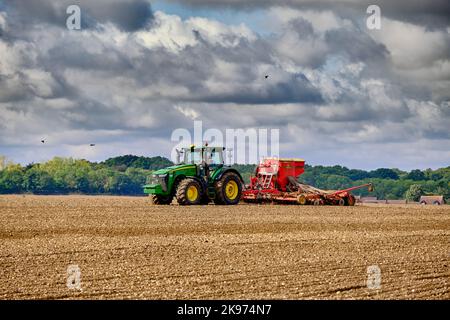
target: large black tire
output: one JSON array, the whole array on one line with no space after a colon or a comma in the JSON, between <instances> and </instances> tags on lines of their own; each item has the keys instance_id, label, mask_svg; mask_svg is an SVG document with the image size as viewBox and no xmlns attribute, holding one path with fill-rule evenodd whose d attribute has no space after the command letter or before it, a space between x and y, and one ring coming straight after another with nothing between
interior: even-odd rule
<instances>
[{"instance_id":1,"label":"large black tire","mask_svg":"<svg viewBox=\"0 0 450 320\"><path fill-rule=\"evenodd\" d=\"M201 203L203 196L203 192L202 187L199 182L194 179L186 178L179 183L176 192L176 196L177 200L180 205L197 205Z\"/></svg>"},{"instance_id":2,"label":"large black tire","mask_svg":"<svg viewBox=\"0 0 450 320\"><path fill-rule=\"evenodd\" d=\"M236 173L232 172L228 172L223 175L220 180L217 181L214 186L215 190L215 196L214 203L220 205L235 205L239 203L242 193L242 182L240 178Z\"/></svg>"},{"instance_id":3,"label":"large black tire","mask_svg":"<svg viewBox=\"0 0 450 320\"><path fill-rule=\"evenodd\" d=\"M153 204L158 205L170 205L173 199L173 196L167 196L153 195L153 194L150 196Z\"/></svg>"}]
</instances>

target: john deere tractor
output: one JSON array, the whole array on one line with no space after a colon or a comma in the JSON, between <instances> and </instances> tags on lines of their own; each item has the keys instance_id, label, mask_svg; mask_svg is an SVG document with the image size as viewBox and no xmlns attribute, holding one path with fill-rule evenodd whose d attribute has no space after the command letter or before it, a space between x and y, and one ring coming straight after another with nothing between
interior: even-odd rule
<instances>
[{"instance_id":1,"label":"john deere tractor","mask_svg":"<svg viewBox=\"0 0 450 320\"><path fill-rule=\"evenodd\" d=\"M224 205L234 205L238 203L241 197L243 180L239 172L234 169L224 165L223 155L225 148L221 147L210 147L206 146L198 147L192 146L189 148L184 148L178 152L178 160L179 164L155 171L152 176L152 180L150 184L144 186L144 193L149 194L152 198L154 204L167 205L171 203L174 197L180 205L190 205L207 204L213 200L215 204Z\"/></svg>"}]
</instances>

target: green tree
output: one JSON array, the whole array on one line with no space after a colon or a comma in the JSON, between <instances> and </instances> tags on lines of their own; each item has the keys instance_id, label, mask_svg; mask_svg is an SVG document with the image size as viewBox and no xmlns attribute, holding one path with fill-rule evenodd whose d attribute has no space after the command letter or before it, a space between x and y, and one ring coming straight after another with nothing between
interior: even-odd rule
<instances>
[{"instance_id":1,"label":"green tree","mask_svg":"<svg viewBox=\"0 0 450 320\"><path fill-rule=\"evenodd\" d=\"M142 194L142 186L132 181L132 179L126 175L122 173L118 173L111 177L111 185L110 189L112 193L122 195Z\"/></svg>"},{"instance_id":2,"label":"green tree","mask_svg":"<svg viewBox=\"0 0 450 320\"><path fill-rule=\"evenodd\" d=\"M425 174L420 170L416 169L407 174L405 178L408 179L415 181L419 181L427 179L426 178Z\"/></svg>"},{"instance_id":3,"label":"green tree","mask_svg":"<svg viewBox=\"0 0 450 320\"><path fill-rule=\"evenodd\" d=\"M22 192L23 176L24 175L23 168L19 165L9 165L0 172L0 193L18 193Z\"/></svg>"},{"instance_id":4,"label":"green tree","mask_svg":"<svg viewBox=\"0 0 450 320\"><path fill-rule=\"evenodd\" d=\"M132 167L133 168L128 168L125 173L130 179L134 186L133 188L134 190L133 194L142 194L143 192L143 186L147 181L147 177L151 175L151 171Z\"/></svg>"},{"instance_id":5,"label":"green tree","mask_svg":"<svg viewBox=\"0 0 450 320\"><path fill-rule=\"evenodd\" d=\"M126 168L131 167L144 169L151 170L157 170L168 166L173 165L173 162L166 158L158 156L156 157L142 157L131 155L123 155L125 156L120 156L108 159L103 162L103 164L109 167L120 167L122 172L126 171Z\"/></svg>"},{"instance_id":6,"label":"green tree","mask_svg":"<svg viewBox=\"0 0 450 320\"><path fill-rule=\"evenodd\" d=\"M75 160L71 158L64 158L56 157L49 161L48 161L40 166L41 169L49 174L54 180L56 188L59 193L75 192L76 193L89 193L89 173L92 169L91 164L85 160Z\"/></svg>"},{"instance_id":7,"label":"green tree","mask_svg":"<svg viewBox=\"0 0 450 320\"><path fill-rule=\"evenodd\" d=\"M98 194L106 193L111 193L110 178L115 174L111 169L98 167L96 170L92 170L88 173L89 193L100 193Z\"/></svg>"},{"instance_id":8,"label":"green tree","mask_svg":"<svg viewBox=\"0 0 450 320\"><path fill-rule=\"evenodd\" d=\"M9 161L7 157L0 155L0 171L7 168L9 166L14 164L13 162Z\"/></svg>"},{"instance_id":9,"label":"green tree","mask_svg":"<svg viewBox=\"0 0 450 320\"><path fill-rule=\"evenodd\" d=\"M438 181L439 180L443 178L443 175L437 171L433 171L432 169L427 169L424 171L425 179L430 180Z\"/></svg>"},{"instance_id":10,"label":"green tree","mask_svg":"<svg viewBox=\"0 0 450 320\"><path fill-rule=\"evenodd\" d=\"M349 170L347 174L348 177L353 180L360 180L364 179L369 178L369 173L363 170L351 169L353 170Z\"/></svg>"},{"instance_id":11,"label":"green tree","mask_svg":"<svg viewBox=\"0 0 450 320\"><path fill-rule=\"evenodd\" d=\"M256 167L256 165L246 164L235 164L231 166L239 172L240 172L243 179L246 184L250 183L250 177L253 176L254 176Z\"/></svg>"},{"instance_id":12,"label":"green tree","mask_svg":"<svg viewBox=\"0 0 450 320\"><path fill-rule=\"evenodd\" d=\"M344 189L350 187L352 184L352 180L349 178L344 176L331 174L329 175L322 175L320 179L326 183L322 184L321 185L322 188L335 190Z\"/></svg>"},{"instance_id":13,"label":"green tree","mask_svg":"<svg viewBox=\"0 0 450 320\"><path fill-rule=\"evenodd\" d=\"M405 196L407 200L414 201L419 201L420 197L424 194L424 192L421 185L417 184L412 184L406 193Z\"/></svg>"},{"instance_id":14,"label":"green tree","mask_svg":"<svg viewBox=\"0 0 450 320\"><path fill-rule=\"evenodd\" d=\"M39 165L35 165L25 173L23 184L23 187L28 191L37 194L49 194L56 193L57 189L54 181L52 177L47 172L42 170Z\"/></svg>"},{"instance_id":15,"label":"green tree","mask_svg":"<svg viewBox=\"0 0 450 320\"><path fill-rule=\"evenodd\" d=\"M389 179L398 180L399 178L399 176L395 170L386 168L381 168L370 172L370 177L373 178Z\"/></svg>"}]
</instances>

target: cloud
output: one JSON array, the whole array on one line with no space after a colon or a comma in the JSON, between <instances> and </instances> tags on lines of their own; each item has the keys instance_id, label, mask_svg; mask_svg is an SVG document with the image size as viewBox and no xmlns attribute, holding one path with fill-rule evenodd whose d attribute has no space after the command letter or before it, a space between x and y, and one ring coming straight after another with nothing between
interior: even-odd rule
<instances>
[{"instance_id":1,"label":"cloud","mask_svg":"<svg viewBox=\"0 0 450 320\"><path fill-rule=\"evenodd\" d=\"M7 16L6 12L0 12L0 35L5 31L8 29L7 20L6 22Z\"/></svg>"},{"instance_id":2,"label":"cloud","mask_svg":"<svg viewBox=\"0 0 450 320\"><path fill-rule=\"evenodd\" d=\"M359 19L364 19L367 7L373 4L380 6L383 15L387 17L402 21L425 25L432 28L448 25L448 12L450 12L450 3L446 0L417 1L405 0L398 0L394 1L388 0L379 0L375 3L371 0L280 0L249 0L245 1L235 0L169 0L171 2L178 2L195 7L230 8L241 10L250 10L256 8L284 7L305 10L314 10L319 11L332 10L338 13L342 16L349 17L355 16Z\"/></svg>"},{"instance_id":3,"label":"cloud","mask_svg":"<svg viewBox=\"0 0 450 320\"><path fill-rule=\"evenodd\" d=\"M428 30L423 26L386 19L383 22L383 32L373 32L372 35L374 39L385 45L390 54L395 67L399 69L417 69L430 66L436 61L449 59L450 53L450 35L448 31L444 29L436 30ZM405 34L409 35L406 38Z\"/></svg>"},{"instance_id":4,"label":"cloud","mask_svg":"<svg viewBox=\"0 0 450 320\"><path fill-rule=\"evenodd\" d=\"M83 23L83 27L95 27L99 24L112 23L116 25L123 30L128 31L132 31L142 28L152 21L153 15L149 1L145 0L98 0L94 1L86 0L62 0L58 1L46 0L31 1L25 0L5 0L7 8L11 13L14 18L18 20L18 25L24 26L30 24L34 25L42 23L49 24L63 28L66 28L66 20L69 15L65 12L69 5L78 5L81 10L81 15Z\"/></svg>"},{"instance_id":5,"label":"cloud","mask_svg":"<svg viewBox=\"0 0 450 320\"><path fill-rule=\"evenodd\" d=\"M60 20L65 17L64 2L41 1L42 7L22 1L6 2L6 9L0 13L0 152L20 162L37 161L57 155L81 157L97 160L120 153L157 154L169 155L172 144L168 143L173 129L193 127L193 120L202 120L205 128L279 128L283 155L302 156L316 163L331 161L357 167L384 166L406 167L405 160L419 167L448 165L447 148L450 137L449 76L449 28L433 27L410 20L383 19L384 32L370 31L361 26L361 18L338 4L291 1L286 7L274 6L267 0L267 33L261 33L243 24L231 24L204 17L181 17L160 11L150 12L148 1L129 1L122 2L79 2L94 23L76 31L67 30ZM422 159L413 156L410 148L422 147ZM148 14L136 18L135 25L124 15L137 16L141 9ZM392 160L389 152L397 149L398 159ZM366 150L367 154L355 154L355 150ZM378 165L371 157L379 154ZM85 147L96 142L95 150ZM44 139L49 142L42 146L39 140ZM441 149L442 158L436 157Z\"/></svg>"}]
</instances>

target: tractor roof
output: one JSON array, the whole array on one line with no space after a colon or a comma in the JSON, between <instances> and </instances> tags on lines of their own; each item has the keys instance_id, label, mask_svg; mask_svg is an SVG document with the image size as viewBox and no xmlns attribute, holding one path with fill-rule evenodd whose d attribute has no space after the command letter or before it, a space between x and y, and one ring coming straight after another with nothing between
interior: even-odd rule
<instances>
[{"instance_id":1,"label":"tractor roof","mask_svg":"<svg viewBox=\"0 0 450 320\"><path fill-rule=\"evenodd\" d=\"M214 151L216 152L225 150L225 148L223 147L216 147L204 146L202 147L194 147L193 150L196 151L202 151L200 150L209 151ZM191 148L189 148L185 147L187 148L182 148L182 150L187 150L189 151L193 149Z\"/></svg>"}]
</instances>

